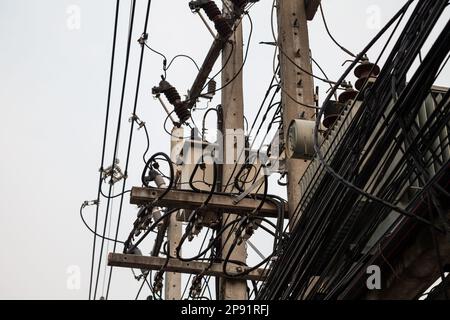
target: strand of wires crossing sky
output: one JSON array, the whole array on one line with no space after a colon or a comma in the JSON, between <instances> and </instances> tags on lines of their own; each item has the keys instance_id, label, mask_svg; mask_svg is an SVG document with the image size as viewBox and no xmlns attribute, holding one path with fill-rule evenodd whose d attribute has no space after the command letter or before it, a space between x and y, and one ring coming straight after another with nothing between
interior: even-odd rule
<instances>
[{"instance_id":1,"label":"strand of wires crossing sky","mask_svg":"<svg viewBox=\"0 0 450 320\"><path fill-rule=\"evenodd\" d=\"M89 299L92 300L92 290L94 274L94 268L96 249L97 233L99 213L99 206L102 183L102 177L104 168L105 160L106 141L107 137L109 120L109 116L111 104L111 98L113 77L115 56L117 34L119 13L119 0L117 0L116 3L114 28L110 70L108 93L107 102L104 131L102 151L101 162L99 176L98 189L96 210L95 217L94 231L92 251L91 265L89 287Z\"/></svg>"},{"instance_id":2,"label":"strand of wires crossing sky","mask_svg":"<svg viewBox=\"0 0 450 320\"><path fill-rule=\"evenodd\" d=\"M145 49L143 45L141 45L140 59L139 61L138 74L137 78L136 91L134 100L133 115L136 115L137 111L138 101L141 81L141 77L143 65L144 57L144 51ZM126 188L126 177L123 181L122 195L120 200L118 220L117 221L114 246L113 251L114 253L116 250L122 211L123 206L124 194ZM131 121L126 161L125 168L125 178L127 175L131 150L135 121ZM152 0L149 0L147 6L143 31L143 34L146 34L149 22L149 17ZM113 267L111 267L110 270L107 289L106 298L108 298L111 281L112 277ZM129 48L131 44L132 36L132 31L133 27L131 22L130 32L128 40L127 59L129 55ZM125 91L125 85L124 83L123 91ZM126 78L126 72L125 74L125 80Z\"/></svg>"},{"instance_id":3,"label":"strand of wires crossing sky","mask_svg":"<svg viewBox=\"0 0 450 320\"><path fill-rule=\"evenodd\" d=\"M94 283L94 270L96 250L96 244L98 224L100 199L102 182L102 175L104 170L106 142L108 131L109 119L111 104L111 94L113 81L114 67L116 53L117 35L120 7L119 0L116 2L112 52L111 56L110 75L107 102L107 108L103 141L102 154L99 182L94 230L94 235L91 265L89 292L89 299L96 299L103 256L103 251L105 240L107 240L106 233L106 229L108 222L110 203L112 196L113 184L110 180L107 200L105 218L103 227L103 231L100 237L101 241L95 284ZM133 0L130 4L128 35L123 79L117 126L112 163L114 164L117 157L121 127L128 71L135 16L136 8L136 0ZM113 251L115 252L118 241L118 236L124 196L125 193L127 172L129 161L134 126L135 120L131 124L127 154L127 158L125 166L124 177L120 199L118 218L114 240L114 247ZM136 114L140 86L140 82L143 62L143 53L144 49L142 45L138 74L133 114ZM152 0L148 0L147 5L144 33L146 32L149 20L149 14ZM108 298L112 276L112 268L110 268L106 293L106 298Z\"/></svg>"}]
</instances>

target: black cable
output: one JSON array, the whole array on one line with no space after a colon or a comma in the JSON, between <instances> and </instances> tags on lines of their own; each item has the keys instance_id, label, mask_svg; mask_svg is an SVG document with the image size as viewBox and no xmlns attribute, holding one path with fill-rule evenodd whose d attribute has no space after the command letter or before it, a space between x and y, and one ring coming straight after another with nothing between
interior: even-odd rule
<instances>
[{"instance_id":1,"label":"black cable","mask_svg":"<svg viewBox=\"0 0 450 320\"><path fill-rule=\"evenodd\" d=\"M117 157L118 144L119 140L119 135L121 123L123 106L124 94L126 83L126 78L128 66L131 36L132 28L134 19L135 1L131 5L130 12L130 16L129 35L127 53L125 65L125 69L123 81L122 92L122 96L119 113L118 120L118 125L116 134L115 145L112 163L114 163ZM95 301L97 291L100 273L104 243L104 239L102 239L100 250L98 265L97 275L94 293L94 299ZM110 199L108 198L104 223L103 231L102 235L105 236L106 232L109 211ZM112 184L110 184L108 196L109 197L111 196L112 188Z\"/></svg>"},{"instance_id":2,"label":"black cable","mask_svg":"<svg viewBox=\"0 0 450 320\"><path fill-rule=\"evenodd\" d=\"M295 220L295 219L294 218L294 220Z\"/></svg>"},{"instance_id":3,"label":"black cable","mask_svg":"<svg viewBox=\"0 0 450 320\"><path fill-rule=\"evenodd\" d=\"M143 160L145 164L146 162L146 156L150 148L150 142L149 135L145 122L143 126L146 137L146 141L147 145L146 149L143 155Z\"/></svg>"},{"instance_id":4,"label":"black cable","mask_svg":"<svg viewBox=\"0 0 450 320\"><path fill-rule=\"evenodd\" d=\"M329 80L329 78L325 71L323 69L317 61L311 56L311 60L317 67L321 72L326 79ZM330 89L334 88L333 87L333 86L330 82L329 86L330 84ZM335 98L337 102L337 94L335 94Z\"/></svg>"},{"instance_id":5,"label":"black cable","mask_svg":"<svg viewBox=\"0 0 450 320\"><path fill-rule=\"evenodd\" d=\"M133 111L132 115L136 115L140 87L144 56L144 47L145 46L141 45L141 50L138 71ZM132 140L133 138L134 125L135 121L131 122L129 137L128 145L126 162L124 175L127 177L128 173L128 169L131 151ZM115 238L117 239L119 231L123 205L123 196L125 192L126 185L126 177L123 182L122 196L120 201L118 218L117 223ZM148 26L151 4L151 0L148 0L143 31L146 35ZM106 298L108 298L110 286L112 275L113 267L111 267L110 270L108 282ZM148 140L148 132L144 123L144 129ZM113 253L117 252L116 251L116 243L114 243ZM131 32L129 38L131 41Z\"/></svg>"},{"instance_id":6,"label":"black cable","mask_svg":"<svg viewBox=\"0 0 450 320\"><path fill-rule=\"evenodd\" d=\"M267 89L262 102L259 108L254 120L250 129L250 132L247 134L251 135L258 119L261 113L263 107L269 95L273 88L277 88L277 93L280 89L280 87L278 84L274 84L274 83L276 79L276 74L274 74L270 83L268 89ZM277 72L279 69L279 64L276 70ZM273 101L274 97L270 100ZM269 105L271 104L270 102Z\"/></svg>"},{"instance_id":7,"label":"black cable","mask_svg":"<svg viewBox=\"0 0 450 320\"><path fill-rule=\"evenodd\" d=\"M194 59L188 55L184 54L179 54L175 56L174 56L170 62L168 64L165 70L168 71L170 67L177 58L183 57L189 59L195 66L198 72L199 70L200 72L200 68Z\"/></svg>"},{"instance_id":8,"label":"black cable","mask_svg":"<svg viewBox=\"0 0 450 320\"><path fill-rule=\"evenodd\" d=\"M214 240L210 241L209 245L201 252L195 256L190 258L185 258L180 255L181 248L188 236L192 228L193 227L189 228L190 224L186 227L186 230L182 237L178 246L176 249L176 257L180 260L186 262L197 260L206 254L214 245L218 240L223 233L229 228L240 221L240 217L228 223L224 226L222 227L220 231L217 232L216 237ZM194 221L188 221L191 223Z\"/></svg>"},{"instance_id":9,"label":"black cable","mask_svg":"<svg viewBox=\"0 0 450 320\"><path fill-rule=\"evenodd\" d=\"M450 58L450 54L449 54L442 65L441 69L438 72L435 77L435 81L438 78L447 64Z\"/></svg>"},{"instance_id":10,"label":"black cable","mask_svg":"<svg viewBox=\"0 0 450 320\"><path fill-rule=\"evenodd\" d=\"M431 235L436 255L437 262L442 283L444 290L444 296L446 300L449 300L448 290L449 286L447 276L446 278L443 266L443 262L440 248L438 240L434 229L430 228ZM429 217L430 221L432 221L432 207L430 203L431 194L429 193L428 192L427 202Z\"/></svg>"},{"instance_id":11,"label":"black cable","mask_svg":"<svg viewBox=\"0 0 450 320\"><path fill-rule=\"evenodd\" d=\"M150 270L148 273L144 275L144 280L138 291L137 296L136 294L135 300L138 300L140 294L145 284L147 284L151 292L153 298L157 297L156 296L154 292L154 290L150 283L149 283L147 279L150 274L150 278L152 277L152 273Z\"/></svg>"},{"instance_id":12,"label":"black cable","mask_svg":"<svg viewBox=\"0 0 450 320\"><path fill-rule=\"evenodd\" d=\"M209 94L216 93L222 90L227 87L234 82L234 81L241 73L245 65L247 60L253 32L253 22L249 13L245 14L249 20L250 26L249 34L247 42L247 46L245 52L242 65L240 66L238 70L235 74L228 82L212 92L208 92L205 94ZM231 57L231 54L234 49L234 47L232 47L230 54Z\"/></svg>"},{"instance_id":13,"label":"black cable","mask_svg":"<svg viewBox=\"0 0 450 320\"><path fill-rule=\"evenodd\" d=\"M349 55L355 58L357 56L343 46L334 38L329 29L328 26L323 10L322 4L320 3L319 2L319 6L322 18L326 31L328 35L335 44L343 51Z\"/></svg>"},{"instance_id":14,"label":"black cable","mask_svg":"<svg viewBox=\"0 0 450 320\"><path fill-rule=\"evenodd\" d=\"M413 217L426 224L430 223L421 217L410 213L405 210L394 205L384 200L370 194L346 180L334 171L326 162L320 147L318 135L319 133L320 122L324 112L324 108L321 108L316 118L316 126L314 132L314 148L318 159L324 167L334 178L347 187L363 195L369 199L385 206L401 214L409 217ZM323 105L326 105L331 98L338 87L338 84L342 82L348 74L367 52L389 28L392 24L398 20L398 19L410 5L414 1L410 0L383 28L358 55L338 81L338 83L329 94Z\"/></svg>"},{"instance_id":15,"label":"black cable","mask_svg":"<svg viewBox=\"0 0 450 320\"><path fill-rule=\"evenodd\" d=\"M88 230L96 237L98 237L108 241L116 241L119 243L120 243L124 244L125 242L117 240L112 239L101 235L96 232L89 226L84 218L83 214L83 210L86 206L87 205L82 204L79 211L82 221Z\"/></svg>"},{"instance_id":16,"label":"black cable","mask_svg":"<svg viewBox=\"0 0 450 320\"><path fill-rule=\"evenodd\" d=\"M107 102L103 141L101 161L98 186L97 203L101 202L100 201L100 197L102 182L102 178L104 163L105 156L106 142L108 127L110 109L112 86L113 76L115 55L117 32L118 23L119 7L119 0L116 0L116 9L114 26L113 39L110 70L109 84ZM93 245L92 252L90 273L89 288L89 300L91 300L92 289L92 285L93 279L95 259L96 245L96 241L97 237L94 235L93 241ZM96 209L94 230L94 234L97 234L98 219L99 213L99 206L97 205Z\"/></svg>"},{"instance_id":17,"label":"black cable","mask_svg":"<svg viewBox=\"0 0 450 320\"><path fill-rule=\"evenodd\" d=\"M222 90L227 87L234 82L234 81L241 73L246 63L248 56L250 45L251 40L253 32L253 22L249 14L247 12L246 16L248 17L250 24L250 29L248 38L247 43L247 48L246 48L242 65L240 66L238 70L230 80L225 84L211 92L207 92L201 95L217 94L216 93ZM231 42L228 42L231 46L230 54L220 70L211 78L209 82L206 83L202 91L206 88L208 87L210 81L214 80L218 75L222 73L222 72L228 64L233 54L234 48L234 43L230 41ZM189 101L195 100L199 98L201 96L197 97L189 98Z\"/></svg>"},{"instance_id":18,"label":"black cable","mask_svg":"<svg viewBox=\"0 0 450 320\"><path fill-rule=\"evenodd\" d=\"M228 272L227 267L229 260L234 249L238 243L241 232L242 234L242 230L246 225L245 226L246 221L245 219L260 220L260 218L258 217L243 217L245 218L240 221L240 226L236 234L235 238L227 253L222 266L222 272L227 276L232 278L241 277L248 274L253 271L257 269L261 266L265 264L270 261L274 254L274 252L273 252L267 257L261 261L261 262L254 266L249 268L246 268L246 270L242 272L232 273L232 274Z\"/></svg>"},{"instance_id":19,"label":"black cable","mask_svg":"<svg viewBox=\"0 0 450 320\"><path fill-rule=\"evenodd\" d=\"M202 207L205 207L209 202L215 192L216 184L217 184L218 172L218 166L214 160L212 164L213 166L213 181L211 185L212 186L208 194L208 196L204 203L203 202ZM204 164L204 159L202 155L202 158L198 161L193 170L190 176L189 180L189 184L190 188L196 192L200 193L204 193L205 191L200 190L196 188L193 184L193 179L199 167L203 164Z\"/></svg>"},{"instance_id":20,"label":"black cable","mask_svg":"<svg viewBox=\"0 0 450 320\"><path fill-rule=\"evenodd\" d=\"M157 152L159 153L155 153L152 157L151 156L145 165L144 169L143 169L141 177L141 181L144 186L149 187L149 183L150 182L146 181L146 176L147 170L150 170L154 168L154 162L155 164L158 157L162 157L164 161L168 162L170 174L170 179L169 184L166 189L155 201L156 202L160 200L173 188L175 177L174 169L170 157L166 154L162 152Z\"/></svg>"},{"instance_id":21,"label":"black cable","mask_svg":"<svg viewBox=\"0 0 450 320\"><path fill-rule=\"evenodd\" d=\"M231 46L231 48L230 52L225 62L219 70L214 76L209 79L211 80L207 82L202 89L202 91L207 88L208 88L210 82L214 80L215 80L216 77L221 74L228 64L231 59L232 55L233 57L234 48L234 44L231 40L227 43ZM204 93L196 97L189 98L187 101L189 101L196 100L202 96L210 94L214 94L218 91L216 90L213 91Z\"/></svg>"},{"instance_id":22,"label":"black cable","mask_svg":"<svg viewBox=\"0 0 450 320\"><path fill-rule=\"evenodd\" d=\"M338 207L335 202L327 200L330 199L335 199L335 196L329 193L330 188L337 185L337 182L333 181L332 177L325 177L323 184L327 186L327 193L322 193L316 195L321 197L319 198L328 199L325 201L331 205L325 209L327 210L322 212L318 211L317 205L315 211L311 211L313 210L311 203L307 209L309 211L303 211L303 214L299 223L302 227L301 231L297 231L294 235L297 237L291 241L292 249L294 249L294 244L299 244L308 243L309 248L316 248L317 244L318 244L317 240L311 241L311 240L310 235L304 237L303 238L303 233L307 231L308 233L313 232L311 235L316 239L324 236L321 236L326 229L321 228L324 230L319 233L317 229L312 228L311 222L314 220L310 218L312 217L317 218L315 223L318 221L322 221L325 219L329 212L333 212L333 216L339 221L339 225L346 223L344 222L341 223L342 219L339 216L340 212L334 209ZM298 266L298 268L292 268L288 272L286 267L280 270L282 268L277 268L276 275L277 273L277 277L271 277L270 281L273 285L271 286L270 291L266 289L266 292L272 295L277 289L281 288L278 284L284 283L288 277L286 274L293 274L291 278L296 280L295 284L291 282L292 286L285 293L284 297L288 297L287 294L292 294L292 297L296 296L297 297L303 297L301 291L298 291L303 284L296 285L299 283L298 279L309 279L307 272L309 272L306 268L310 268L309 270L314 270L314 275L317 275L317 270L317 266L309 263L305 267L305 263L299 263L297 259L304 259L304 261L313 261L311 255L307 256L302 256L301 253L303 249L297 245L296 245L295 251L291 251L291 247L285 255L282 262L280 260L279 264L290 267L291 263ZM410 34L405 34L405 37L409 37L412 33L415 36L408 38L413 41L409 41L414 49L414 50L408 49L410 48L404 47L400 48L396 45L397 49L394 49L391 56L396 58L399 63L400 64L406 61L405 66L409 63L410 58L409 56L406 60L403 53L407 53L410 57L419 45L412 42L419 38L419 33L415 30L411 30ZM386 73L379 77L379 78L372 89L371 89L369 94L372 98L376 97L376 92L381 92L380 88L384 83L384 82L388 82L392 74L398 75L398 79L402 79L401 74L402 71L389 69L385 71L382 71ZM343 278L341 273L336 272L336 269L339 268L344 271L347 270L345 266L338 266L335 261L335 257L327 262L329 267L334 267L333 272L335 273L330 277L326 273L322 273L323 279L327 278L327 285L329 282L328 288L333 284L333 291L336 291L336 285L333 279L339 279L339 277ZM358 241L359 240L352 240L352 242L343 242L343 247L342 245L340 250L336 250L334 257L338 256L342 256L342 248L351 243L355 243L356 241L358 246L360 247L365 243L363 239L359 244ZM380 186L381 190L383 190L381 193L385 195L389 193L392 197L397 195L392 191L392 187L390 186L387 188L383 188L383 186ZM320 282L316 285L312 294L314 295L318 288L323 288L323 290L328 290L324 285L324 281ZM364 105L364 104L360 107L360 111L363 108L366 113L375 111L376 110L371 110L369 105ZM428 27L425 22L419 24L417 20L413 22L407 22L415 27L425 25L428 29ZM430 14L430 9L428 8L425 9L425 4L423 7L423 15L433 17L433 14ZM386 176L386 181L395 183L398 181L399 188L402 184L397 177L393 182L392 178ZM379 207L380 211L387 213L391 212L386 208L384 208L378 204L375 204L377 209ZM382 102L379 98L374 100L377 108L379 108ZM345 161L343 156L342 157L332 161L340 161L340 163L347 163L350 161ZM365 234L366 240L368 235L370 236L373 232L367 231L360 230ZM421 97L417 97L413 98L416 102L415 103L416 106L421 101ZM340 202L344 202L350 197L343 198L339 196ZM395 120L388 119L383 121L389 121L389 123L394 123L395 126ZM350 263L354 264L354 260L349 260L345 263L349 264ZM295 252L295 257L291 257L289 253L293 253L291 252ZM377 153L374 151L364 150L368 153L370 152L374 154ZM357 248L354 250L355 254L358 253L360 248ZM407 111L409 113L414 114L414 111L412 109ZM441 52L444 50L435 49L434 52ZM307 249L317 255L317 251L313 251L315 250ZM377 224L371 224L375 227L370 227L373 231ZM371 118L371 121L375 121L374 123L376 124L376 118ZM427 71L432 77L434 70L431 72ZM323 208L327 204L318 204ZM381 115L383 111L380 107L380 111L377 110ZM386 103L389 103L389 97L386 98ZM412 107L413 109L413 104L404 104ZM353 141L349 141L348 143L357 144ZM367 160L359 159L360 163ZM325 184L327 180L332 182L332 184L329 183ZM401 52L401 54L396 57L397 52ZM331 234L332 230L329 230L327 234ZM366 131L370 131L371 129L367 127ZM373 202L368 201L369 204L373 205ZM335 195L337 196L340 195L336 191ZM333 296L329 292L328 297ZM426 1L428 4L433 2L429 1ZM361 133L357 131L356 136ZM386 86L389 87L389 83L386 83ZM360 130L364 130L364 127L361 127ZM351 167L351 161L349 166L348 164L347 167ZM297 234L302 235L301 239ZM402 98L398 100L405 100L402 96ZM304 196L305 197L309 196L306 193ZM347 213L351 208L347 208ZM305 244L301 246L305 249ZM339 280L341 284L344 280ZM320 212L321 216L316 215ZM446 42L441 40L437 42ZM361 209L365 212L368 210ZM425 34L427 31L421 32ZM360 121L357 117L356 121ZM414 90L415 93L419 90ZM395 173L399 170L394 170ZM388 78L388 80L383 82L387 78ZM345 153L350 154L348 151ZM436 9L434 13L436 15ZM395 111L398 108L394 108ZM362 122L361 125L365 125ZM421 40L416 42L419 43ZM389 58L388 60L387 65L389 62ZM319 240L322 241L327 241L325 240ZM350 276L351 278L351 274L349 271ZM420 81L421 83L425 81ZM342 191L340 194L343 194ZM370 169L369 167L366 169ZM307 223L305 226L305 222ZM297 252L299 253L297 256ZM327 270L331 270L330 268ZM429 19L432 20L433 18ZM354 167L358 168L357 166ZM364 205L367 206L368 204ZM376 134L376 132L373 133ZM373 172L373 170L370 171ZM382 196L384 199L383 195ZM328 242L327 245L328 247Z\"/></svg>"},{"instance_id":23,"label":"black cable","mask_svg":"<svg viewBox=\"0 0 450 320\"><path fill-rule=\"evenodd\" d=\"M117 158L119 139L121 124L124 101L125 92L128 69L129 58L131 45L131 40L133 28L136 4L136 0L131 3L130 13L129 26L128 40L126 57L125 66L121 96L120 107L118 117L118 122L112 163L114 163ZM94 293L94 299L95 299L98 286L99 277L102 259L103 250L104 244L104 240L103 238L100 250L98 266L97 277ZM108 211L110 199L108 199L104 225L103 232L103 236L105 236L107 224L108 216ZM108 196L111 196L112 185L111 183Z\"/></svg>"},{"instance_id":24,"label":"black cable","mask_svg":"<svg viewBox=\"0 0 450 320\"><path fill-rule=\"evenodd\" d=\"M267 117L268 113L271 109L273 107L276 105L279 107L275 113L275 114L280 111L281 111L281 103L277 103L273 104L273 100L274 100L276 95L278 92L280 87L277 85L276 87L277 89L272 96L267 109L264 115L258 128L254 138L252 139L255 141ZM226 182L224 191L231 185L235 185L231 181L234 176L236 170L238 166L240 159L244 153L244 149L241 151L235 164L233 170L230 175L227 182ZM268 89L262 104L261 105L260 110L257 115L254 122L253 122L249 135L253 132L254 127L256 123L257 118L259 118L260 112L270 92L273 87L272 83ZM244 163L248 161L248 157L246 155ZM272 81L274 81L274 78L272 78ZM273 123L273 118L272 121Z\"/></svg>"},{"instance_id":25,"label":"black cable","mask_svg":"<svg viewBox=\"0 0 450 320\"><path fill-rule=\"evenodd\" d=\"M289 56L278 43L278 41L277 37L275 33L274 22L274 9L276 8L275 3L276 0L274 1L274 5L272 6L271 17L271 28L273 37L276 44L276 46L282 55L286 57L288 61L301 71L314 78L325 83L328 83L335 84L335 83L326 79L319 77L311 72L300 66L290 57ZM306 107L313 108L315 107L299 102L294 98L290 96L289 96L292 100L297 101L297 103ZM285 94L287 94L286 91Z\"/></svg>"},{"instance_id":26,"label":"black cable","mask_svg":"<svg viewBox=\"0 0 450 320\"><path fill-rule=\"evenodd\" d=\"M180 138L185 139L189 139L190 137L191 136L180 137L174 136L167 128L167 122L172 114L176 111L174 110L172 110L167 116L164 121L163 126L164 131L170 136L173 138L178 139ZM173 123L174 126L179 127L180 127L180 125L176 123Z\"/></svg>"},{"instance_id":27,"label":"black cable","mask_svg":"<svg viewBox=\"0 0 450 320\"><path fill-rule=\"evenodd\" d=\"M157 227L159 223L170 217L170 215L179 210L179 208L174 208L176 209L171 209L166 212L166 213L156 220L154 222L146 231L144 234L135 244L131 245L132 238L134 237L134 230L130 233L129 237L126 242L125 240L124 252L125 254L131 252L138 247L139 244Z\"/></svg>"},{"instance_id":28,"label":"black cable","mask_svg":"<svg viewBox=\"0 0 450 320\"><path fill-rule=\"evenodd\" d=\"M202 251L207 238L209 233L211 229L208 228L208 229L202 242L200 246L199 251L200 252ZM192 278L192 274L190 274L188 279L186 283L186 285L181 296L182 299L184 297L190 282L191 278Z\"/></svg>"},{"instance_id":29,"label":"black cable","mask_svg":"<svg viewBox=\"0 0 450 320\"><path fill-rule=\"evenodd\" d=\"M276 91L271 99L268 107L265 114L262 119L259 127L254 138L254 142L255 141L267 117L268 113L271 109L272 107L277 106L279 106L278 107L268 127L265 138L271 129L274 122L274 120L277 115L277 114L281 112L281 102L273 103L275 104L272 103L274 99L276 94L279 91ZM235 184L231 183L232 177L233 178L241 157L243 153L244 150L241 150L241 152L234 166L232 173L231 173L227 182L225 186L225 192L229 185L231 185L235 186ZM246 156L244 162L247 163L249 159L248 160L248 156ZM260 152L261 148L257 151ZM253 131L253 127L252 130L250 131ZM281 128L281 123L280 126Z\"/></svg>"},{"instance_id":30,"label":"black cable","mask_svg":"<svg viewBox=\"0 0 450 320\"><path fill-rule=\"evenodd\" d=\"M167 74L166 70L167 60L166 56L158 51L152 48L146 43L144 43L145 47L146 47L153 52L158 55L162 57L163 59L163 64L164 78L167 78Z\"/></svg>"},{"instance_id":31,"label":"black cable","mask_svg":"<svg viewBox=\"0 0 450 320\"><path fill-rule=\"evenodd\" d=\"M116 195L110 196L104 194L103 191L104 190L101 190L101 194L104 198L109 199L114 199L122 196L126 194L131 192L131 190L127 190Z\"/></svg>"}]
</instances>

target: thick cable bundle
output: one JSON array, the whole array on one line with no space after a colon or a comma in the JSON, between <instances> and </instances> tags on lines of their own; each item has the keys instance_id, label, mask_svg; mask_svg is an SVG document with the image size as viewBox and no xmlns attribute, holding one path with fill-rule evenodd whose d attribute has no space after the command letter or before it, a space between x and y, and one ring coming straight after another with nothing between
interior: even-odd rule
<instances>
[{"instance_id":1,"label":"thick cable bundle","mask_svg":"<svg viewBox=\"0 0 450 320\"><path fill-rule=\"evenodd\" d=\"M419 2L403 32L393 49L376 81L367 92L351 124L343 133L344 137L331 156L326 155L327 163L320 159L321 167L316 172L318 182L307 189L297 207L297 213L302 215L288 242L279 248L283 253L275 263L257 299L337 299L350 282L363 269L369 253L365 253L364 248L378 226L393 210L397 210L401 217L408 217L437 229L430 221L414 214L412 210L420 200L420 196L412 199L405 210L395 205L404 187L415 181L425 186L432 177L426 170L433 162L423 155L432 150L433 142L440 133L439 129L449 122L440 114L449 114L450 94L446 94L442 101L436 105L436 110L428 115L427 128L418 128L415 121L423 102L429 93L439 68L450 50L450 23L445 27L427 57L409 82L405 84L406 76L418 54L445 7L445 2L427 0ZM423 188L420 193L432 192L432 189ZM424 135L424 131L433 132L431 136ZM392 161L399 154L399 161ZM442 163L442 169L447 165Z\"/></svg>"}]
</instances>

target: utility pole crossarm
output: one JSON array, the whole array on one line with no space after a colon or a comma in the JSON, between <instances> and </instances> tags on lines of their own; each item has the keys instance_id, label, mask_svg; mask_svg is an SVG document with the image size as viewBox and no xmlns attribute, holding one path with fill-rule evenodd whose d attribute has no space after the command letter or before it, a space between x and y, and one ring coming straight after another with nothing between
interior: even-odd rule
<instances>
[{"instance_id":1,"label":"utility pole crossarm","mask_svg":"<svg viewBox=\"0 0 450 320\"><path fill-rule=\"evenodd\" d=\"M196 210L208 199L208 193L202 193L184 190L171 190L160 200L157 201L158 206ZM206 208L210 210L226 210L226 212L240 214L252 213L260 204L260 200L256 200L248 198L242 199L238 204L234 204L234 197L225 195L214 195L209 202ZM151 188L133 187L131 193L130 204L140 205L144 205L152 202L158 199L166 189ZM258 214L260 216L278 218L278 213L276 205L266 201L262 207Z\"/></svg>"},{"instance_id":2,"label":"utility pole crossarm","mask_svg":"<svg viewBox=\"0 0 450 320\"><path fill-rule=\"evenodd\" d=\"M108 257L108 265L117 267L132 268L146 270L162 270L166 272L170 272L194 274L202 274L206 276L229 277L223 273L223 265L220 263L213 263L210 267L210 263L194 261L186 262L176 259L169 259L167 262L167 258L114 253L110 253ZM236 275L233 279L257 281L264 281L269 269L257 269L252 271L247 274L241 276L237 276L246 271L246 267L231 263L227 263L227 273L231 275Z\"/></svg>"}]
</instances>

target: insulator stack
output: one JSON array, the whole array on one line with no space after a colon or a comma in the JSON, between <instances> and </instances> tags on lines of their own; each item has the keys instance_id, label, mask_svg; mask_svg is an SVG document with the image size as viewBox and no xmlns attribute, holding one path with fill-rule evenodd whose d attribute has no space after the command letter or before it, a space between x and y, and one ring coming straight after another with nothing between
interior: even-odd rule
<instances>
[{"instance_id":1,"label":"insulator stack","mask_svg":"<svg viewBox=\"0 0 450 320\"><path fill-rule=\"evenodd\" d=\"M214 20L215 27L219 34L222 38L227 38L231 35L233 31L227 19L223 17L220 17L220 18L215 21Z\"/></svg>"},{"instance_id":2,"label":"insulator stack","mask_svg":"<svg viewBox=\"0 0 450 320\"><path fill-rule=\"evenodd\" d=\"M206 3L202 4L202 8L205 12L208 17L215 25L215 27L221 37L226 38L230 36L232 32L232 30L226 18L222 16L222 12L221 11L217 6L214 1L207 1Z\"/></svg>"},{"instance_id":3,"label":"insulator stack","mask_svg":"<svg viewBox=\"0 0 450 320\"><path fill-rule=\"evenodd\" d=\"M169 102L173 105L177 104L180 100L181 102L181 98L177 90L172 86L171 85L168 89L163 92Z\"/></svg>"},{"instance_id":4,"label":"insulator stack","mask_svg":"<svg viewBox=\"0 0 450 320\"><path fill-rule=\"evenodd\" d=\"M355 84L355 88L358 90L362 91L363 87L365 83L370 84L374 82L374 81L378 76L380 72L380 68L379 66L375 64L370 62L366 56L362 61L362 62L359 66L355 68L354 73L355 75L358 79Z\"/></svg>"},{"instance_id":5,"label":"insulator stack","mask_svg":"<svg viewBox=\"0 0 450 320\"><path fill-rule=\"evenodd\" d=\"M156 90L164 94L169 102L171 104L174 106L175 112L180 120L181 124L188 120L191 114L185 102L182 102L179 94L175 87L173 87L170 83L165 80L162 80L159 85L159 88Z\"/></svg>"},{"instance_id":6,"label":"insulator stack","mask_svg":"<svg viewBox=\"0 0 450 320\"><path fill-rule=\"evenodd\" d=\"M213 79L211 79L208 84L207 93L208 95L213 96L215 95L217 88L217 84L215 80Z\"/></svg>"},{"instance_id":7,"label":"insulator stack","mask_svg":"<svg viewBox=\"0 0 450 320\"><path fill-rule=\"evenodd\" d=\"M348 101L353 100L358 96L359 91L355 90L352 86L351 84L345 84L344 86L346 87L345 91L340 94L338 98L338 101L343 104L346 104Z\"/></svg>"},{"instance_id":8,"label":"insulator stack","mask_svg":"<svg viewBox=\"0 0 450 320\"><path fill-rule=\"evenodd\" d=\"M186 122L190 117L191 116L191 112L190 111L187 107L187 103L183 102L181 102L173 107L175 107L175 112L179 118L182 123Z\"/></svg>"},{"instance_id":9,"label":"insulator stack","mask_svg":"<svg viewBox=\"0 0 450 320\"><path fill-rule=\"evenodd\" d=\"M331 127L336 121L340 114L342 113L344 106L343 104L336 101L330 101L323 107L325 108L324 113L324 117L323 124L327 129Z\"/></svg>"},{"instance_id":10,"label":"insulator stack","mask_svg":"<svg viewBox=\"0 0 450 320\"><path fill-rule=\"evenodd\" d=\"M215 21L216 20L218 16L222 16L221 10L218 7L215 3L214 1L209 1L202 6L202 7L208 17L211 21Z\"/></svg>"}]
</instances>

